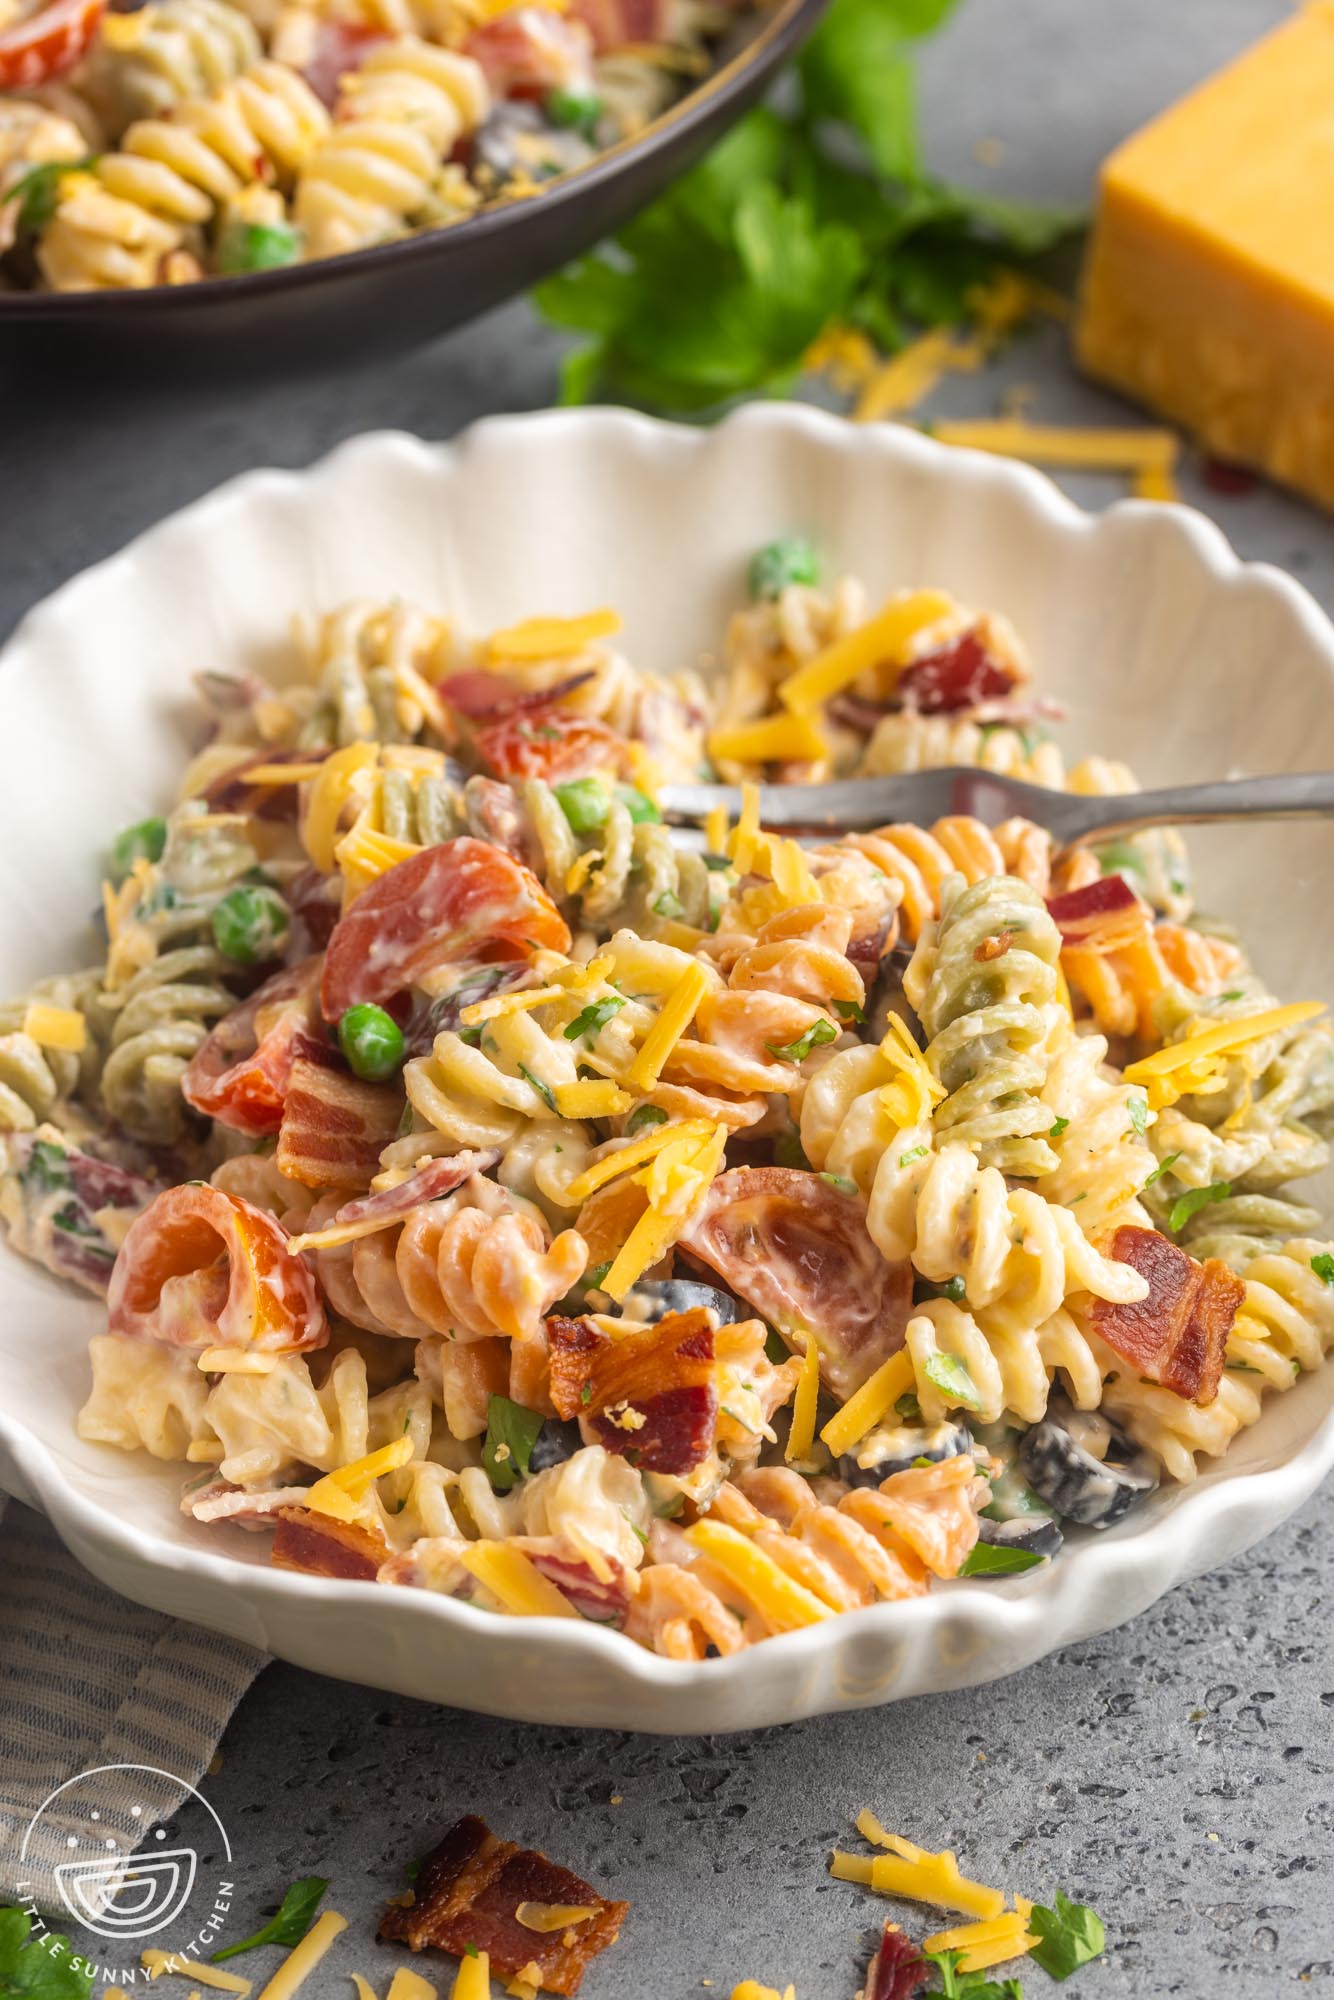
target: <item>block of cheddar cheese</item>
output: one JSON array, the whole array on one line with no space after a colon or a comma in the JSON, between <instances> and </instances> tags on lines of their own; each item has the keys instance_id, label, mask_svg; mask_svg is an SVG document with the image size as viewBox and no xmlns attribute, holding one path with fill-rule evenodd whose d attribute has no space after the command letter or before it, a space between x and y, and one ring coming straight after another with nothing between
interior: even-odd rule
<instances>
[{"instance_id":1,"label":"block of cheddar cheese","mask_svg":"<svg viewBox=\"0 0 1334 2000\"><path fill-rule=\"evenodd\" d=\"M1219 458L1260 470L1334 508L1334 0L1314 0L1278 30L1125 142L1103 167L1076 337L1079 360L1087 372L1181 424Z\"/></svg>"}]
</instances>

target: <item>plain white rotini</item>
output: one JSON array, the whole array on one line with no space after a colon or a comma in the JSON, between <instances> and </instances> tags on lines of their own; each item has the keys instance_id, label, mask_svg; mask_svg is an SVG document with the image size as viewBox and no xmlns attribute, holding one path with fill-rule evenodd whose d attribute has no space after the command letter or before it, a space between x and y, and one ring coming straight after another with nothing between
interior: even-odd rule
<instances>
[{"instance_id":1,"label":"plain white rotini","mask_svg":"<svg viewBox=\"0 0 1334 2000\"><path fill-rule=\"evenodd\" d=\"M343 79L334 123L303 167L293 209L309 257L332 256L388 240L427 220L444 221L452 204L459 215L471 206L466 183L444 166L458 141L484 121L491 101L483 72L470 58L410 36L374 47L358 69Z\"/></svg>"}]
</instances>

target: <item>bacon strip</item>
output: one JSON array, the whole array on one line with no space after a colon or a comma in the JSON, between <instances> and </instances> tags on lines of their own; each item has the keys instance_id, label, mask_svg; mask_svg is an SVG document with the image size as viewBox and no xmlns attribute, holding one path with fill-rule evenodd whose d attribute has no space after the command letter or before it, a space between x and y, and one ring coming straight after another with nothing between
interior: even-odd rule
<instances>
[{"instance_id":1,"label":"bacon strip","mask_svg":"<svg viewBox=\"0 0 1334 2000\"><path fill-rule=\"evenodd\" d=\"M497 1164L501 1156L497 1150L464 1151L456 1155L433 1158L396 1186L360 1196L341 1206L326 1227L373 1221L381 1228L405 1218L421 1205L442 1199L474 1174L484 1174Z\"/></svg>"},{"instance_id":2,"label":"bacon strip","mask_svg":"<svg viewBox=\"0 0 1334 2000\"><path fill-rule=\"evenodd\" d=\"M398 1086L364 1082L321 1060L304 1055L291 1064L275 1160L281 1173L308 1186L361 1192L378 1169L381 1151L396 1135L403 1102Z\"/></svg>"},{"instance_id":3,"label":"bacon strip","mask_svg":"<svg viewBox=\"0 0 1334 2000\"><path fill-rule=\"evenodd\" d=\"M487 720L548 707L564 699L594 677L592 669L568 677L546 689L525 691L503 676L480 670L468 670L437 682L437 690L446 704L464 717Z\"/></svg>"},{"instance_id":4,"label":"bacon strip","mask_svg":"<svg viewBox=\"0 0 1334 2000\"><path fill-rule=\"evenodd\" d=\"M529 1964L537 1965L542 1989L564 1996L575 1995L590 1962L616 1940L630 1905L602 1898L589 1884L540 1853L496 1838L480 1818L470 1815L458 1820L421 1864L410 1907L388 1906L378 1929L379 1940L405 1944L415 1951L432 1947L461 1956L470 1948L488 1953L493 1977L514 1978ZM516 1911L523 1902L592 1907L597 1914L562 1932L538 1933L518 1924Z\"/></svg>"},{"instance_id":5,"label":"bacon strip","mask_svg":"<svg viewBox=\"0 0 1334 2000\"><path fill-rule=\"evenodd\" d=\"M304 1507L288 1506L281 1508L269 1558L272 1566L314 1575L375 1582L379 1568L393 1553L380 1532L354 1522L346 1522Z\"/></svg>"},{"instance_id":6,"label":"bacon strip","mask_svg":"<svg viewBox=\"0 0 1334 2000\"><path fill-rule=\"evenodd\" d=\"M609 1580L602 1581L595 1574L590 1564L581 1557L565 1553L559 1539L554 1541L514 1537L513 1541L543 1575L556 1586L580 1615L595 1622L620 1628L624 1626L631 1599L631 1576L614 1556L606 1555L604 1559L610 1572Z\"/></svg>"},{"instance_id":7,"label":"bacon strip","mask_svg":"<svg viewBox=\"0 0 1334 2000\"><path fill-rule=\"evenodd\" d=\"M822 1379L839 1400L844 1400L902 1345L911 1311L912 1275L909 1263L887 1264L867 1232L865 1204L855 1191L846 1194L813 1172L774 1167L730 1170L716 1179L678 1247L720 1275L732 1290L803 1350L806 1332L814 1333L819 1345Z\"/></svg>"},{"instance_id":8,"label":"bacon strip","mask_svg":"<svg viewBox=\"0 0 1334 2000\"><path fill-rule=\"evenodd\" d=\"M1047 909L1060 930L1063 944L1108 951L1117 949L1141 935L1148 918L1143 904L1122 875L1112 873L1084 886L1047 900Z\"/></svg>"},{"instance_id":9,"label":"bacon strip","mask_svg":"<svg viewBox=\"0 0 1334 2000\"><path fill-rule=\"evenodd\" d=\"M913 661L898 678L896 690L905 706L924 714L953 712L1009 695L1017 677L990 653L975 629L970 629L948 644Z\"/></svg>"},{"instance_id":10,"label":"bacon strip","mask_svg":"<svg viewBox=\"0 0 1334 2000\"><path fill-rule=\"evenodd\" d=\"M868 1968L864 1991L864 2000L914 2000L922 1992L931 1976L933 1968L899 1927L886 1921L879 1946Z\"/></svg>"},{"instance_id":11,"label":"bacon strip","mask_svg":"<svg viewBox=\"0 0 1334 2000\"><path fill-rule=\"evenodd\" d=\"M642 1470L681 1475L702 1462L713 1448L719 1403L714 1364L714 1341L708 1313L698 1308L683 1314L670 1314L648 1329L612 1339L587 1319L548 1318L551 1399L562 1419L580 1418L600 1443Z\"/></svg>"},{"instance_id":12,"label":"bacon strip","mask_svg":"<svg viewBox=\"0 0 1334 2000\"><path fill-rule=\"evenodd\" d=\"M1106 1344L1143 1376L1187 1400L1206 1406L1216 1396L1232 1327L1245 1295L1244 1282L1217 1258L1201 1264L1157 1232L1125 1224L1115 1231L1107 1254L1139 1272L1150 1284L1145 1299L1123 1305L1095 1299L1090 1322Z\"/></svg>"}]
</instances>

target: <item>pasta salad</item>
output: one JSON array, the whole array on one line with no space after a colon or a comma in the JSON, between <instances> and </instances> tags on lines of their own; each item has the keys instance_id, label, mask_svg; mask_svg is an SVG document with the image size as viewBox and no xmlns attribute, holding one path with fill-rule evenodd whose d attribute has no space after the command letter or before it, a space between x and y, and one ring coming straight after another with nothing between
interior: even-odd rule
<instances>
[{"instance_id":1,"label":"pasta salad","mask_svg":"<svg viewBox=\"0 0 1334 2000\"><path fill-rule=\"evenodd\" d=\"M876 610L851 578L825 587L814 550L792 539L759 552L710 679L637 670L612 611L530 619L475 640L410 604L355 602L301 623L290 682L210 669L196 679L208 726L171 809L116 836L102 885L103 951L0 1012L0 1204L12 1248L107 1301L79 1434L189 1467L181 1507L203 1530L264 1532L278 1566L445 1594L499 1615L591 1619L671 1659L712 1659L855 1608L1046 1563L1068 1533L1111 1526L1163 1481L1189 1481L1334 1341L1334 1245L1289 1186L1327 1164L1334 1045L1321 1003L1279 1004L1225 926L1196 914L1183 846L1171 832L1061 852L1036 824L951 818L802 843L764 831L757 782L978 763L1084 792L1134 788L1124 766L1061 760L1016 633L935 590L902 591ZM706 772L742 782L740 817L715 814L692 844L663 823L656 792Z\"/></svg>"},{"instance_id":2,"label":"pasta salad","mask_svg":"<svg viewBox=\"0 0 1334 2000\"><path fill-rule=\"evenodd\" d=\"M738 10L731 0L241 0L154 0L121 12L98 0L0 0L0 289L123 290L246 273L342 254L462 220L485 203L530 196L646 126L713 67Z\"/></svg>"}]
</instances>

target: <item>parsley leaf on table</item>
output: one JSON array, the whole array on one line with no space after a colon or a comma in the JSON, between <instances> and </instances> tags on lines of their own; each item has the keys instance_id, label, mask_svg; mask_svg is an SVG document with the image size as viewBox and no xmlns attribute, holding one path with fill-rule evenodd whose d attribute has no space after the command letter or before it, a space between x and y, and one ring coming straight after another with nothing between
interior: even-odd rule
<instances>
[{"instance_id":1,"label":"parsley leaf on table","mask_svg":"<svg viewBox=\"0 0 1334 2000\"><path fill-rule=\"evenodd\" d=\"M275 1916L252 1936L224 1947L212 1955L212 1962L216 1963L264 1945L274 1944L293 1947L305 1937L313 1922L318 1905L329 1885L326 1879L313 1876L299 1879L288 1889Z\"/></svg>"},{"instance_id":2,"label":"parsley leaf on table","mask_svg":"<svg viewBox=\"0 0 1334 2000\"><path fill-rule=\"evenodd\" d=\"M1029 1954L1053 1979L1064 1980L1086 1963L1100 1955L1105 1947L1105 1931L1102 1921L1090 1907L1076 1904L1058 1890L1054 1909L1035 1904L1027 1920L1028 1929L1040 1938Z\"/></svg>"},{"instance_id":3,"label":"parsley leaf on table","mask_svg":"<svg viewBox=\"0 0 1334 2000\"><path fill-rule=\"evenodd\" d=\"M93 1975L71 1963L71 1946L66 1938L51 1934L30 1938L31 1923L26 1911L8 1906L0 1910L0 1995L5 2000L88 2000Z\"/></svg>"}]
</instances>

